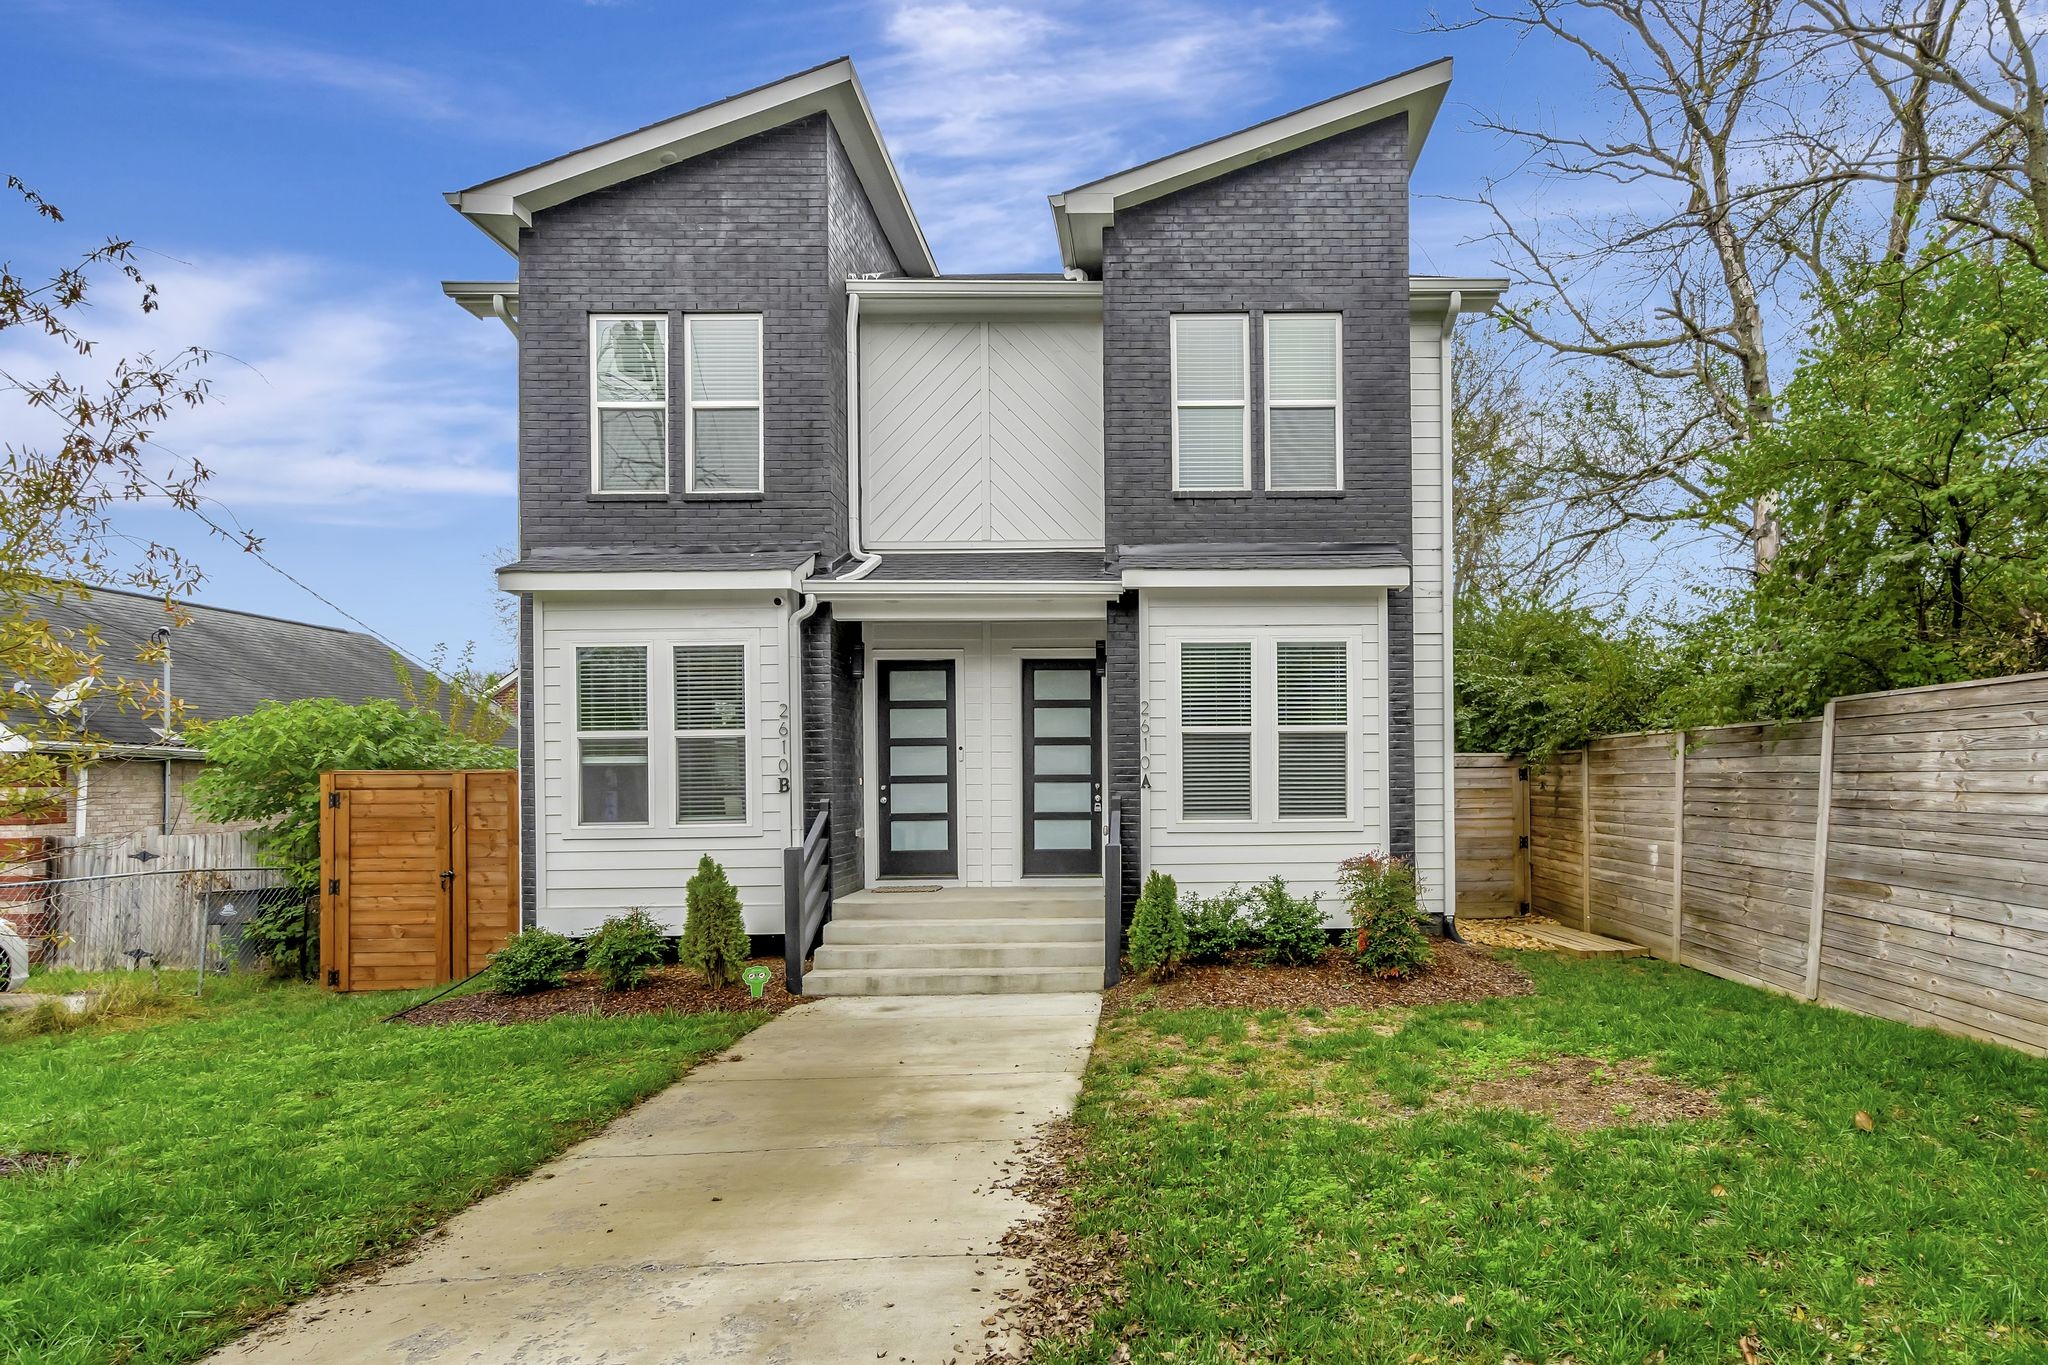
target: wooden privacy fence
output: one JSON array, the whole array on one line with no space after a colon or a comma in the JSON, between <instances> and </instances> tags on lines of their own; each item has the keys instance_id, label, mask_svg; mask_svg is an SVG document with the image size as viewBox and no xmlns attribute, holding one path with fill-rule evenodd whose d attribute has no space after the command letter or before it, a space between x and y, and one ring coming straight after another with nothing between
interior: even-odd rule
<instances>
[{"instance_id":1,"label":"wooden privacy fence","mask_svg":"<svg viewBox=\"0 0 2048 1365\"><path fill-rule=\"evenodd\" d=\"M2048 674L1837 699L1820 719L1785 726L1749 725L1607 738L1531 771L1528 787L1530 906L1564 923L1642 944L1655 955L1725 977L1866 1013L2048 1053ZM1459 831L1460 877L1464 876L1465 839Z\"/></svg>"},{"instance_id":2,"label":"wooden privacy fence","mask_svg":"<svg viewBox=\"0 0 2048 1365\"><path fill-rule=\"evenodd\" d=\"M480 968L518 930L517 817L516 775L508 770L418 772L331 772L321 778L321 981L341 991L414 988L458 980Z\"/></svg>"},{"instance_id":3,"label":"wooden privacy fence","mask_svg":"<svg viewBox=\"0 0 2048 1365\"><path fill-rule=\"evenodd\" d=\"M1530 906L1529 769L1510 756L1489 754L1458 754L1455 767L1456 913L1459 918L1500 918L1526 911Z\"/></svg>"}]
</instances>

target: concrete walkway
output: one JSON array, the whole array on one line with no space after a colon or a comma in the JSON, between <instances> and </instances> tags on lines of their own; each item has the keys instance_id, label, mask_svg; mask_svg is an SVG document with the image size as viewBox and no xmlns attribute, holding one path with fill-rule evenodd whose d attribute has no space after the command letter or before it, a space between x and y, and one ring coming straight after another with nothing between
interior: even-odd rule
<instances>
[{"instance_id":1,"label":"concrete walkway","mask_svg":"<svg viewBox=\"0 0 2048 1365\"><path fill-rule=\"evenodd\" d=\"M1097 1021L1097 996L1067 995L831 999L808 1004L773 1021L530 1178L460 1214L408 1261L308 1302L214 1357L219 1361L322 1362L593 1362L966 1362L979 1359L999 1290L1017 1271L994 1254L1002 1233L1029 1210L1015 1195L990 1189L1024 1136L1072 1107Z\"/></svg>"}]
</instances>

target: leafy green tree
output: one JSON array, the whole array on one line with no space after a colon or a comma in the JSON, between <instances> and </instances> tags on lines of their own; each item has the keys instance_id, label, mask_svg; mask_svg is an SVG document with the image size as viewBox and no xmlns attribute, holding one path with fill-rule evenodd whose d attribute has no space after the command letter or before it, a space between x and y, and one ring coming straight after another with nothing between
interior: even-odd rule
<instances>
[{"instance_id":1,"label":"leafy green tree","mask_svg":"<svg viewBox=\"0 0 2048 1365\"><path fill-rule=\"evenodd\" d=\"M1155 870L1148 874L1134 910L1128 937L1128 953L1134 973L1169 977L1182 962L1188 947L1188 927L1180 904L1177 884L1171 875Z\"/></svg>"},{"instance_id":2,"label":"leafy green tree","mask_svg":"<svg viewBox=\"0 0 2048 1365\"><path fill-rule=\"evenodd\" d=\"M1461 599L1456 604L1456 721L1459 748L1466 751L1511 753L1540 761L1598 735L1653 728L1666 719L1665 691L1676 678L1674 662L1657 636L1619 611L1603 613L1582 606L1513 596L1490 600Z\"/></svg>"},{"instance_id":3,"label":"leafy green tree","mask_svg":"<svg viewBox=\"0 0 2048 1365\"><path fill-rule=\"evenodd\" d=\"M697 869L686 885L686 920L679 950L679 961L703 972L708 983L716 987L737 983L750 955L750 938L744 926L742 901L722 866L708 855L702 855Z\"/></svg>"}]
</instances>

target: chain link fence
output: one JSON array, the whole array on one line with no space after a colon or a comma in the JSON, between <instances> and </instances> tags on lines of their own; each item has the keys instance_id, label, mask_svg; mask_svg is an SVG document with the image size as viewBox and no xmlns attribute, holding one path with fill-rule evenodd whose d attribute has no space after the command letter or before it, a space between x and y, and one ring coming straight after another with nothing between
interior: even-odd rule
<instances>
[{"instance_id":1,"label":"chain link fence","mask_svg":"<svg viewBox=\"0 0 2048 1365\"><path fill-rule=\"evenodd\" d=\"M100 971L149 967L215 973L254 970L261 958L248 926L261 912L314 913L306 898L292 891L275 869L253 867L129 871L13 882L0 914L29 945L32 963L55 968Z\"/></svg>"}]
</instances>

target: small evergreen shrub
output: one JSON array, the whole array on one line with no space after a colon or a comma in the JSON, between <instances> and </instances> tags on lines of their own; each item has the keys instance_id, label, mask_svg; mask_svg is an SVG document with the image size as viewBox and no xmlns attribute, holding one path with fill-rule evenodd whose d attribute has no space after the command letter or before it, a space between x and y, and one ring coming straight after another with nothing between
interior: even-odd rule
<instances>
[{"instance_id":1,"label":"small evergreen shrub","mask_svg":"<svg viewBox=\"0 0 2048 1365\"><path fill-rule=\"evenodd\" d=\"M1186 922L1188 939L1185 960L1190 963L1223 961L1230 954L1249 945L1253 936L1252 918L1259 899L1255 893L1234 885L1227 890L1210 896L1186 895L1182 901L1182 913Z\"/></svg>"},{"instance_id":2,"label":"small evergreen shrub","mask_svg":"<svg viewBox=\"0 0 2048 1365\"><path fill-rule=\"evenodd\" d=\"M715 986L737 984L749 958L750 940L745 927L740 897L721 865L705 854L686 887L687 915L678 955L683 964L702 971L708 983Z\"/></svg>"},{"instance_id":3,"label":"small evergreen shrub","mask_svg":"<svg viewBox=\"0 0 2048 1365\"><path fill-rule=\"evenodd\" d=\"M665 953L665 937L660 926L646 910L636 908L605 920L586 943L585 965L596 974L605 990L615 992L637 988L644 982L651 968L660 963Z\"/></svg>"},{"instance_id":4,"label":"small evergreen shrub","mask_svg":"<svg viewBox=\"0 0 2048 1365\"><path fill-rule=\"evenodd\" d=\"M1432 957L1419 907L1420 882L1412 865L1407 859L1376 853L1347 859L1339 868L1338 885L1347 902L1356 937L1354 952L1360 967L1381 978L1402 978L1428 964Z\"/></svg>"},{"instance_id":5,"label":"small evergreen shrub","mask_svg":"<svg viewBox=\"0 0 2048 1365\"><path fill-rule=\"evenodd\" d=\"M1329 941L1318 896L1300 897L1289 892L1283 879L1276 875L1257 885L1254 892L1257 901L1253 930L1263 960L1269 965L1308 965L1320 961L1328 949Z\"/></svg>"},{"instance_id":6,"label":"small evergreen shrub","mask_svg":"<svg viewBox=\"0 0 2048 1365\"><path fill-rule=\"evenodd\" d=\"M566 936L544 929L528 929L518 934L491 956L491 985L504 994L521 995L563 986L577 957L577 944Z\"/></svg>"},{"instance_id":7,"label":"small evergreen shrub","mask_svg":"<svg viewBox=\"0 0 2048 1365\"><path fill-rule=\"evenodd\" d=\"M1129 932L1129 957L1134 973L1169 977L1184 959L1188 945L1188 929L1180 907L1177 886L1172 876L1156 870L1148 875L1136 906Z\"/></svg>"}]
</instances>

